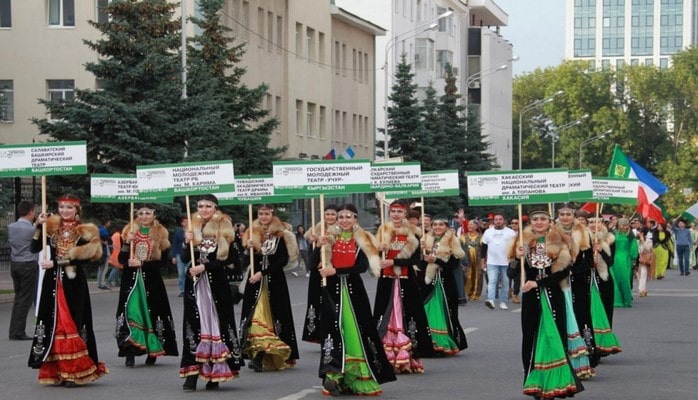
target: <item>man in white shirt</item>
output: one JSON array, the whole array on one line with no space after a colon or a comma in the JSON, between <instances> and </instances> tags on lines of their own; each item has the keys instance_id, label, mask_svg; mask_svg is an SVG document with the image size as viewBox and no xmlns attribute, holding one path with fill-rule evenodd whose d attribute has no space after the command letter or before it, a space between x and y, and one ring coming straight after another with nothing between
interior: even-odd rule
<instances>
[{"instance_id":1,"label":"man in white shirt","mask_svg":"<svg viewBox=\"0 0 698 400\"><path fill-rule=\"evenodd\" d=\"M501 279L501 286L498 293L498 299L501 309L505 310L508 309L507 303L509 288L509 280L506 274L508 266L508 250L510 242L518 235L515 231L506 226L506 221L502 213L494 213L493 220L493 225L484 232L481 242L483 246L481 250L483 257L481 263L486 269L488 281L486 306L491 309L495 309L495 297L497 293L499 280Z\"/></svg>"}]
</instances>

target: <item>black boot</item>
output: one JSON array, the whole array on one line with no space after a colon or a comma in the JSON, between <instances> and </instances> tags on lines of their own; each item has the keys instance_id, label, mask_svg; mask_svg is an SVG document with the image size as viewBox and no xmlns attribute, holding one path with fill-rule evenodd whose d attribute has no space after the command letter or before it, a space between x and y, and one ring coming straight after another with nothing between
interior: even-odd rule
<instances>
[{"instance_id":1,"label":"black boot","mask_svg":"<svg viewBox=\"0 0 698 400\"><path fill-rule=\"evenodd\" d=\"M192 392L196 390L197 381L198 377L197 375L192 375L194 376L188 376L185 381L185 382L182 387L185 392Z\"/></svg>"},{"instance_id":2,"label":"black boot","mask_svg":"<svg viewBox=\"0 0 698 400\"><path fill-rule=\"evenodd\" d=\"M125 362L125 366L130 368L134 367L135 363L135 356L133 355L127 355L126 358Z\"/></svg>"},{"instance_id":3,"label":"black boot","mask_svg":"<svg viewBox=\"0 0 698 400\"><path fill-rule=\"evenodd\" d=\"M151 366L155 364L157 359L157 357L149 356L148 355L145 361L145 365Z\"/></svg>"},{"instance_id":4,"label":"black boot","mask_svg":"<svg viewBox=\"0 0 698 400\"><path fill-rule=\"evenodd\" d=\"M264 352L260 352L248 363L248 367L256 372L263 372L263 362Z\"/></svg>"},{"instance_id":5,"label":"black boot","mask_svg":"<svg viewBox=\"0 0 698 400\"><path fill-rule=\"evenodd\" d=\"M217 382L208 381L205 386L205 389L208 390L217 390L219 387L219 383Z\"/></svg>"}]
</instances>

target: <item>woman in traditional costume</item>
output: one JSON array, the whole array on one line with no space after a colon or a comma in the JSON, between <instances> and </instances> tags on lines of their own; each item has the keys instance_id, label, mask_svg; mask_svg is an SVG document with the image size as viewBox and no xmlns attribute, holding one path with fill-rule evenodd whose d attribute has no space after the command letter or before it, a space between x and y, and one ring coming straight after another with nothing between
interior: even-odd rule
<instances>
[{"instance_id":1,"label":"woman in traditional costume","mask_svg":"<svg viewBox=\"0 0 698 400\"><path fill-rule=\"evenodd\" d=\"M515 239L511 256L516 255L513 266L519 272L524 258L524 271L521 319L522 325L522 360L525 374L524 387L524 394L539 398L566 398L582 391L583 387L574 372L565 350L567 328L565 299L559 283L569 276L569 266L572 260L564 233L552 224L550 214L545 210L534 210L529 215L530 225L524 230L522 239Z\"/></svg>"},{"instance_id":2,"label":"woman in traditional costume","mask_svg":"<svg viewBox=\"0 0 698 400\"><path fill-rule=\"evenodd\" d=\"M302 336L302 340L311 343L320 343L321 339L320 332L321 305L322 300L321 291L321 277L317 268L317 264L310 263L309 272L308 290L307 295L307 305ZM326 205L323 210L324 216L325 232L329 232L337 223L338 206L334 205ZM314 227L305 233L305 239L314 246L316 246L316 240L320 237L322 230L321 222L318 222Z\"/></svg>"},{"instance_id":3,"label":"woman in traditional costume","mask_svg":"<svg viewBox=\"0 0 698 400\"><path fill-rule=\"evenodd\" d=\"M626 218L619 218L618 223L618 229L615 234L615 251L613 267L610 271L614 281L614 307L632 307L632 289L631 285L633 277L633 263L638 257L638 252L637 239L630 229L629 220Z\"/></svg>"},{"instance_id":4,"label":"woman in traditional costume","mask_svg":"<svg viewBox=\"0 0 698 400\"><path fill-rule=\"evenodd\" d=\"M656 279L663 279L670 264L674 253L674 244L672 236L666 229L666 223L659 223L656 230L653 235L653 244L654 248L656 269L655 270Z\"/></svg>"},{"instance_id":5,"label":"woman in traditional costume","mask_svg":"<svg viewBox=\"0 0 698 400\"><path fill-rule=\"evenodd\" d=\"M568 202L558 208L558 227L564 234L569 246L572 259L569 278L561 280L561 286L565 300L567 312L567 339L565 344L570 361L578 378L587 379L595 375L594 366L590 364L590 356L594 346L590 307L590 293L591 271L593 264L593 250L591 244L591 238L586 226L580 223L576 216L574 207Z\"/></svg>"},{"instance_id":6,"label":"woman in traditional costume","mask_svg":"<svg viewBox=\"0 0 698 400\"><path fill-rule=\"evenodd\" d=\"M378 326L378 332L388 359L397 373L424 373L424 367L419 358L433 355L432 339L413 267L420 262L420 243L418 237L418 228L406 220L408 205L404 200L396 200L389 207L390 221L381 225L376 235L379 243L379 250L385 252L385 259L381 261L381 272L378 280L374 305L374 318Z\"/></svg>"},{"instance_id":7,"label":"woman in traditional costume","mask_svg":"<svg viewBox=\"0 0 698 400\"><path fill-rule=\"evenodd\" d=\"M245 232L243 239L243 245L247 250L246 264L249 262L249 252L254 252L254 262L250 269L248 281L244 293L241 319L241 335L243 355L251 360L248 366L257 372L268 370L280 370L294 366L299 357L289 293L286 279L283 268L289 264L294 265L299 255L296 239L288 224L283 223L274 213L274 207L268 204L257 207L257 218Z\"/></svg>"},{"instance_id":8,"label":"woman in traditional costume","mask_svg":"<svg viewBox=\"0 0 698 400\"><path fill-rule=\"evenodd\" d=\"M647 281L654 279L655 273L655 257L652 245L652 240L647 237L645 228L638 231L638 250L639 254L638 263L638 291L640 297L646 297L648 294L647 285Z\"/></svg>"},{"instance_id":9,"label":"woman in traditional costume","mask_svg":"<svg viewBox=\"0 0 698 400\"><path fill-rule=\"evenodd\" d=\"M466 337L458 319L458 294L454 272L460 268L460 260L466 255L458 238L449 228L447 218L437 216L432 219L431 231L427 232L422 242L426 254L421 262L422 268L425 272L424 283L424 305L432 338L435 355L453 355L468 347Z\"/></svg>"},{"instance_id":10,"label":"woman in traditional costume","mask_svg":"<svg viewBox=\"0 0 698 400\"><path fill-rule=\"evenodd\" d=\"M597 365L600 357L620 352L621 348L616 336L612 331L613 313L614 285L612 276L609 272L609 268L613 265L615 249L615 236L608 231L601 218L589 218L589 228L592 235L592 243L594 255L594 263L592 271L592 279L590 289L591 314L594 337L594 349L591 359L591 365Z\"/></svg>"},{"instance_id":11,"label":"woman in traditional costume","mask_svg":"<svg viewBox=\"0 0 698 400\"><path fill-rule=\"evenodd\" d=\"M120 291L116 314L116 326L115 335L119 349L119 357L125 357L125 365L133 368L136 356L147 354L145 365L154 365L158 357L164 355L179 356L176 340L175 328L166 289L160 271L166 267L167 251L170 246L167 229L157 221L154 206L145 204L137 208L137 220L125 227L122 234L124 239L119 256L119 263L126 266L122 274Z\"/></svg>"},{"instance_id":12,"label":"woman in traditional costume","mask_svg":"<svg viewBox=\"0 0 698 400\"><path fill-rule=\"evenodd\" d=\"M374 276L380 274L380 259L375 238L359 227L357 210L355 206L348 204L339 209L337 226L332 227L324 236L319 238L318 245L311 255L311 265L321 267L318 271L322 277L326 279L326 285L320 292L324 298L320 330L322 337L319 376L323 380L324 394L335 396L345 393L359 395L378 395L382 393L381 383L396 380L393 370L386 357L372 317L369 299L360 274L370 270ZM324 252L324 267L322 267L322 252Z\"/></svg>"},{"instance_id":13,"label":"woman in traditional costume","mask_svg":"<svg viewBox=\"0 0 698 400\"><path fill-rule=\"evenodd\" d=\"M183 348L179 374L181 378L186 378L183 391L195 391L198 378L206 381L206 390L214 390L219 387L219 383L231 380L238 376L240 367L244 364L236 328L232 294L227 279L227 266L239 263L240 258L235 247L231 245L235 239L231 218L218 210L218 199L212 195L204 195L197 203L197 212L192 218L189 230L185 234L185 245L182 252L182 260L186 265L191 259L191 242L194 248L194 259L188 266L184 297Z\"/></svg>"},{"instance_id":14,"label":"woman in traditional costume","mask_svg":"<svg viewBox=\"0 0 698 400\"><path fill-rule=\"evenodd\" d=\"M467 269L465 283L465 293L469 301L478 301L483 289L484 274L480 266L481 254L481 241L482 235L478 229L477 223L473 220L467 222L467 232L461 234L460 240L464 247L466 252L465 257L467 257Z\"/></svg>"},{"instance_id":15,"label":"woman in traditional costume","mask_svg":"<svg viewBox=\"0 0 698 400\"><path fill-rule=\"evenodd\" d=\"M28 363L29 367L39 369L39 384L58 384L69 388L91 382L106 374L108 370L104 363L99 361L94 332L91 305L86 273L87 266L99 260L102 254L102 246L98 229L94 224L80 222L80 201L77 196L66 194L58 199L58 213L50 216L43 214L39 216L37 225L45 223L49 246L50 260L42 259L39 266L46 271L42 279L34 337ZM31 251L36 253L42 251L41 228L34 235Z\"/></svg>"}]
</instances>

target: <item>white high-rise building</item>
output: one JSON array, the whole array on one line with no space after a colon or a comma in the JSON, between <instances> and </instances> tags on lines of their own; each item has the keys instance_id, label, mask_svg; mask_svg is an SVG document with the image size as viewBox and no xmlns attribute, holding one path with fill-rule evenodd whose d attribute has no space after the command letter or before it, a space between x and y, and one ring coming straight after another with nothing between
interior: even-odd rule
<instances>
[{"instance_id":1,"label":"white high-rise building","mask_svg":"<svg viewBox=\"0 0 698 400\"><path fill-rule=\"evenodd\" d=\"M638 65L654 65L664 69L670 65L672 55L698 43L698 1L694 0L566 0L566 24L565 59L592 61L596 68L620 67L625 64Z\"/></svg>"}]
</instances>

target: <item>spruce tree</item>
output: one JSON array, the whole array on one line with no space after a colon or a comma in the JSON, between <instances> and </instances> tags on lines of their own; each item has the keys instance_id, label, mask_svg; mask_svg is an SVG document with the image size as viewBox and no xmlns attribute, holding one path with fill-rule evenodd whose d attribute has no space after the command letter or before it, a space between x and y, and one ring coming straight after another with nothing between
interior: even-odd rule
<instances>
[{"instance_id":1,"label":"spruce tree","mask_svg":"<svg viewBox=\"0 0 698 400\"><path fill-rule=\"evenodd\" d=\"M421 109L416 94L417 85L413 81L414 75L411 71L411 65L406 62L406 55L402 54L400 63L396 66L395 81L389 98L393 105L387 109L389 150L389 157L403 156L405 161L420 161L418 149L420 145L420 136L422 132Z\"/></svg>"},{"instance_id":2,"label":"spruce tree","mask_svg":"<svg viewBox=\"0 0 698 400\"><path fill-rule=\"evenodd\" d=\"M49 141L68 141L83 140L87 142L88 173L134 173L137 165L180 162L183 158L186 138L181 128L182 103L180 99L179 22L172 17L176 5L165 0L116 0L109 3L107 10L111 20L103 23L88 21L103 34L99 40L83 42L98 54L98 61L85 64L86 70L93 73L99 86L99 90L76 88L74 101L39 100L45 106L50 117L33 119L41 134L49 136ZM50 180L54 197L68 187L87 202L89 181L83 176L55 177ZM92 212L103 213L101 206Z\"/></svg>"},{"instance_id":3,"label":"spruce tree","mask_svg":"<svg viewBox=\"0 0 698 400\"><path fill-rule=\"evenodd\" d=\"M192 18L192 22L201 28L201 34L195 37L188 48L189 72L187 110L191 116L190 121L197 121L196 125L189 125L188 158L192 160L230 159L234 160L236 174L251 174L270 173L272 161L278 159L286 148L269 148L271 133L280 124L276 118L269 118L269 111L260 106L268 90L267 85L263 84L253 88L249 88L241 82L246 70L239 64L244 54L244 44L235 44L230 29L221 24L219 13L225 0L199 0L199 6L202 18Z\"/></svg>"},{"instance_id":4,"label":"spruce tree","mask_svg":"<svg viewBox=\"0 0 698 400\"><path fill-rule=\"evenodd\" d=\"M480 124L472 109L466 110L465 106L459 103L461 95L457 93L456 78L453 74L452 66L446 65L446 84L444 90L445 94L441 98L439 110L441 117L446 146L443 150L443 156L452 169L459 169L459 183L461 194L461 199L451 198L447 200L454 210L467 203L467 183L465 177L466 171L484 171L494 168L493 156L487 152L487 144L482 135Z\"/></svg>"}]
</instances>

